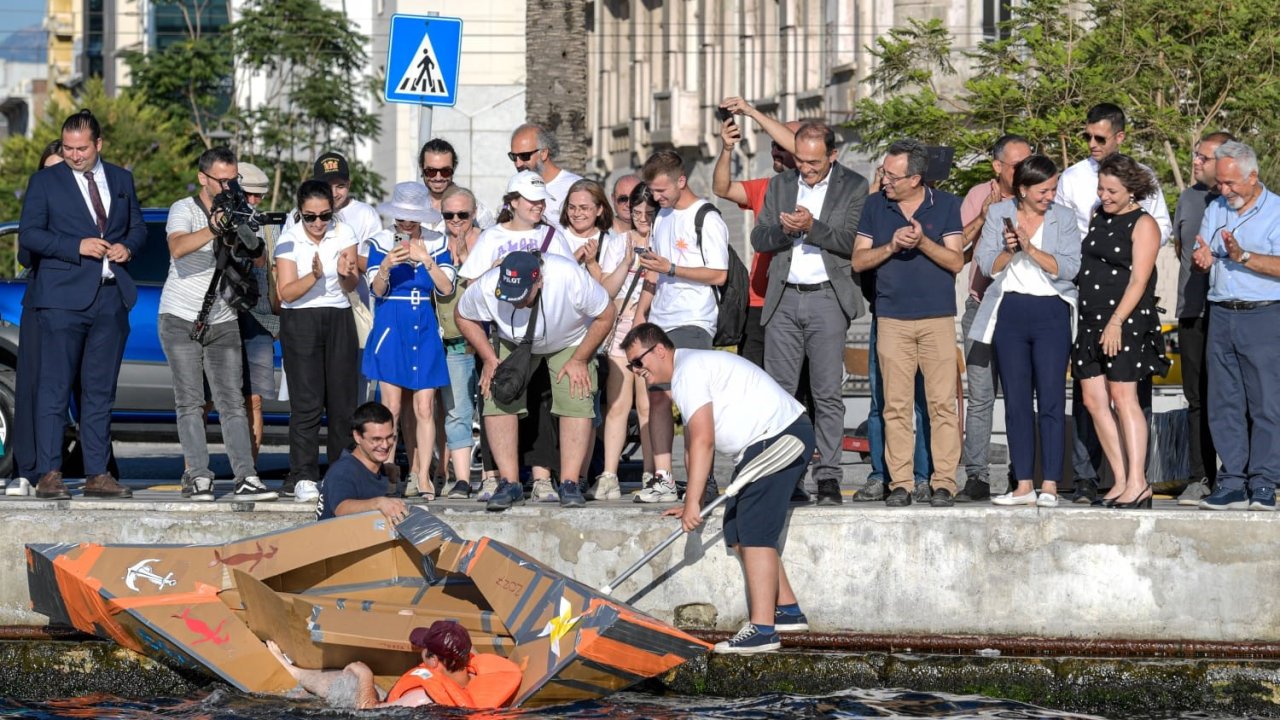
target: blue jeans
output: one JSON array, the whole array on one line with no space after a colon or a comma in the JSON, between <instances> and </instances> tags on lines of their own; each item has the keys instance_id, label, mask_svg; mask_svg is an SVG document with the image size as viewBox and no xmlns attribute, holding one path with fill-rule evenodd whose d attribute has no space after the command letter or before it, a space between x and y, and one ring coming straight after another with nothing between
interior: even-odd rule
<instances>
[{"instance_id":1,"label":"blue jeans","mask_svg":"<svg viewBox=\"0 0 1280 720\"><path fill-rule=\"evenodd\" d=\"M868 477L867 483L877 482L887 484L884 455L885 440L882 410L884 402L883 387L877 356L877 322L874 314L871 321L869 345L869 369L871 392L871 407L867 422L867 430L872 470ZM928 484L933 471L930 453L930 429L922 376L917 372L915 392L915 418L916 426L913 471L915 485Z\"/></svg>"},{"instance_id":2,"label":"blue jeans","mask_svg":"<svg viewBox=\"0 0 1280 720\"><path fill-rule=\"evenodd\" d=\"M448 450L453 450L470 447L473 439L474 402L478 379L474 354L447 352L446 357L449 380L448 392L442 392L445 414L444 426Z\"/></svg>"}]
</instances>

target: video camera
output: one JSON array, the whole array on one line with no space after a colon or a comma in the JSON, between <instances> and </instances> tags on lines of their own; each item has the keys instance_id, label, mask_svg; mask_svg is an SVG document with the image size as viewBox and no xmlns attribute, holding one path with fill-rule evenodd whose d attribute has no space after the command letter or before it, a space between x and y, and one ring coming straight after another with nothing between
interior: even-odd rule
<instances>
[{"instance_id":1,"label":"video camera","mask_svg":"<svg viewBox=\"0 0 1280 720\"><path fill-rule=\"evenodd\" d=\"M249 311L258 304L260 293L258 282L253 273L254 261L264 253L264 245L258 233L268 218L251 205L238 181L233 179L226 183L223 190L214 197L209 213L210 223L214 217L221 217L214 229L217 237L214 244L215 272L201 309L190 333L191 340L201 341L208 329L208 317L216 297L221 297L228 306L238 312Z\"/></svg>"},{"instance_id":2,"label":"video camera","mask_svg":"<svg viewBox=\"0 0 1280 720\"><path fill-rule=\"evenodd\" d=\"M264 215L258 212L248 201L247 196L237 180L233 179L225 184L224 190L215 196L210 213L214 215L221 213L222 218L220 232L225 241L227 237L233 235L238 249L242 249L249 259L255 259L262 254L262 243L258 233L266 219Z\"/></svg>"}]
</instances>

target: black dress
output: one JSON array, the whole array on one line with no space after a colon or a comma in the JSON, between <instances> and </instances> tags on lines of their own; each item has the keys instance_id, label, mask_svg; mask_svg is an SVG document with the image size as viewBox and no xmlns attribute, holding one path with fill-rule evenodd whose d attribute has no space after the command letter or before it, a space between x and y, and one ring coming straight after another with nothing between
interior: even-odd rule
<instances>
[{"instance_id":1,"label":"black dress","mask_svg":"<svg viewBox=\"0 0 1280 720\"><path fill-rule=\"evenodd\" d=\"M1095 213L1082 246L1082 258L1077 280L1079 291L1079 318L1071 365L1074 378L1083 379L1104 375L1112 382L1136 382L1152 374L1165 374L1170 364L1164 351L1154 293L1156 274L1154 267L1140 302L1121 328L1121 350L1113 357L1105 356L1100 343L1103 331L1124 294L1132 273L1133 230L1145 211L1139 208L1129 212L1112 215L1100 209Z\"/></svg>"}]
</instances>

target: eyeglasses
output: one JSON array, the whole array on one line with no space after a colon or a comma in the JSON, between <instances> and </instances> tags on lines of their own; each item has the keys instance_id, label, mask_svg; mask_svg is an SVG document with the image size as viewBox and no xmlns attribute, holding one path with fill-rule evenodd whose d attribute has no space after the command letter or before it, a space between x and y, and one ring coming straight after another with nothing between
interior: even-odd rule
<instances>
[{"instance_id":1,"label":"eyeglasses","mask_svg":"<svg viewBox=\"0 0 1280 720\"><path fill-rule=\"evenodd\" d=\"M630 205L630 195L618 195L615 199L616 203L620 205Z\"/></svg>"},{"instance_id":2,"label":"eyeglasses","mask_svg":"<svg viewBox=\"0 0 1280 720\"><path fill-rule=\"evenodd\" d=\"M1215 157L1211 156L1207 156L1197 153L1193 154L1193 162L1198 161L1202 163L1208 163L1214 161Z\"/></svg>"},{"instance_id":3,"label":"eyeglasses","mask_svg":"<svg viewBox=\"0 0 1280 720\"><path fill-rule=\"evenodd\" d=\"M211 180L217 182L220 186L224 186L228 183L240 179L239 175L229 178L219 178L211 175L203 171L198 172Z\"/></svg>"},{"instance_id":4,"label":"eyeglasses","mask_svg":"<svg viewBox=\"0 0 1280 720\"><path fill-rule=\"evenodd\" d=\"M635 358L628 360L627 365L631 370L636 371L644 369L643 358L659 346L655 344Z\"/></svg>"},{"instance_id":5,"label":"eyeglasses","mask_svg":"<svg viewBox=\"0 0 1280 720\"><path fill-rule=\"evenodd\" d=\"M897 176L883 170L882 178L885 184L895 184L910 177L913 177L914 175Z\"/></svg>"},{"instance_id":6,"label":"eyeglasses","mask_svg":"<svg viewBox=\"0 0 1280 720\"><path fill-rule=\"evenodd\" d=\"M522 162L527 162L536 154L541 151L541 147L537 149L525 152L508 152L507 155L510 161L514 162L518 160Z\"/></svg>"},{"instance_id":7,"label":"eyeglasses","mask_svg":"<svg viewBox=\"0 0 1280 720\"><path fill-rule=\"evenodd\" d=\"M472 212L462 211L460 212L442 212L441 215L446 221L453 220L456 218L460 220L467 220L471 218Z\"/></svg>"},{"instance_id":8,"label":"eyeglasses","mask_svg":"<svg viewBox=\"0 0 1280 720\"><path fill-rule=\"evenodd\" d=\"M307 223L313 223L320 221L327 223L332 220L334 214L331 210L317 214L307 213L301 213L302 220Z\"/></svg>"},{"instance_id":9,"label":"eyeglasses","mask_svg":"<svg viewBox=\"0 0 1280 720\"><path fill-rule=\"evenodd\" d=\"M1081 133L1081 139L1087 142L1091 141L1100 145L1104 145L1112 139L1108 136L1092 134L1087 132Z\"/></svg>"},{"instance_id":10,"label":"eyeglasses","mask_svg":"<svg viewBox=\"0 0 1280 720\"><path fill-rule=\"evenodd\" d=\"M450 178L454 173L454 169L450 167L434 168L428 167L422 168L422 173L425 178L437 178L435 177Z\"/></svg>"}]
</instances>

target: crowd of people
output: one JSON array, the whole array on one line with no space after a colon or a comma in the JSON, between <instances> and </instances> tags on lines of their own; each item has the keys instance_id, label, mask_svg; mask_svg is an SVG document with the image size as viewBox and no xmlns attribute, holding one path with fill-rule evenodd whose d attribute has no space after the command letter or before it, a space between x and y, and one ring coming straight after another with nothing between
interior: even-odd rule
<instances>
[{"instance_id":1,"label":"crowd of people","mask_svg":"<svg viewBox=\"0 0 1280 720\"><path fill-rule=\"evenodd\" d=\"M734 354L715 351L720 298L734 259L727 225L711 202L693 192L681 154L664 148L607 187L558 166L556 137L533 123L513 131L508 156L515 167L495 216L472 192L452 182L460 158L449 142L432 138L418 153L421 181L399 183L377 208L351 197L349 164L339 153L323 153L299 188L284 228L249 269L249 299L225 291L232 218L215 201L238 183L253 206L270 190L263 171L217 146L198 158L195 194L171 205L166 230L171 260L155 326L170 368L184 463L182 495L198 502L216 499L205 436L206 414L216 408L240 500L316 502L318 519L373 509L398 522L408 501L475 497L497 512L532 499L575 508L592 499L619 499L618 466L632 410L638 414L644 473L635 503L669 503L687 531L717 494L712 449L733 456L736 476L764 458L775 465L727 506L725 537L742 556L752 603L752 621L722 652L754 652L777 647L777 631L807 626L777 554L786 511L812 479L818 505L842 504L843 358L850 321L870 311L871 473L854 500L947 507L958 501L1050 507L1069 501L1126 509L1151 507L1152 489L1145 475L1152 377L1167 370L1155 289L1157 251L1172 239L1181 264L1177 305L1191 437L1192 479L1179 501L1206 509L1274 510L1280 392L1273 315L1280 313L1280 200L1259 182L1256 152L1224 131L1208 134L1194 147L1194 185L1181 194L1171 221L1153 172L1122 152L1126 121L1122 108L1104 103L1089 109L1083 131L1090 155L1065 170L1016 134L1000 137L991 149L992 178L959 197L932 186L927 147L907 137L891 144L870 180L840 163L834 129L820 122L781 123L736 97L726 99L712 190L755 214L746 324ZM101 160L101 126L86 110L69 117L28 185L21 218L19 260L31 270L23 311L14 450L19 475L6 492L67 499L60 458L67 406L78 407L88 496L127 497L132 492L108 471L110 412L136 290L127 266L147 237L130 172ZM262 437L262 400L278 394L270 355L279 339L290 405L288 476L279 491L268 489L255 470ZM734 180L730 158L742 137L736 117L750 117L772 138L773 177ZM1007 492L993 496L987 453L997 388L1002 386L1010 457ZM673 402L684 422L687 478L672 475ZM958 357L964 360L970 408L962 426L958 411ZM472 431L479 416L484 475L472 482ZM963 352L956 347L956 276L964 277ZM1076 485L1072 497L1058 498L1069 451ZM1066 378L1074 382L1073 428L1066 428ZM328 472L321 477L319 438L326 417ZM409 471L400 492L396 447L406 451ZM588 478L598 437L603 471ZM801 456L771 457L771 449L804 447Z\"/></svg>"}]
</instances>

